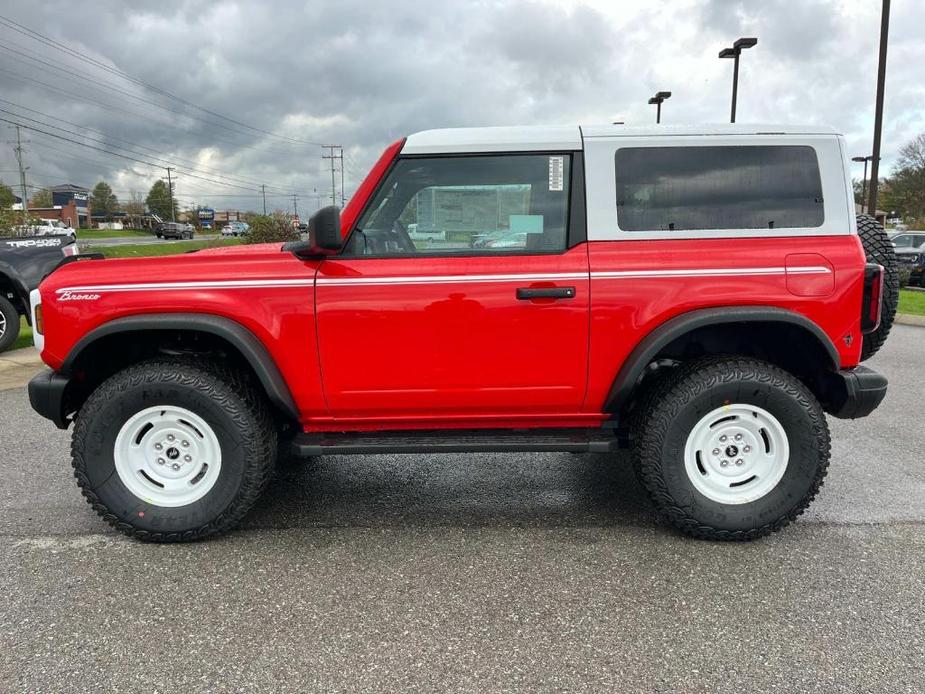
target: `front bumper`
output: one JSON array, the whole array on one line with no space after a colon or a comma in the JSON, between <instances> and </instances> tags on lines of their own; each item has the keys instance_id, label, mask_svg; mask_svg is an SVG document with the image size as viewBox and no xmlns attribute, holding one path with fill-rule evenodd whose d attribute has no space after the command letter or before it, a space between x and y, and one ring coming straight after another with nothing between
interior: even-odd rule
<instances>
[{"instance_id":1,"label":"front bumper","mask_svg":"<svg viewBox=\"0 0 925 694\"><path fill-rule=\"evenodd\" d=\"M859 366L852 369L842 370L832 373L826 385L826 411L838 418L849 419L865 417L878 407L886 395L888 384L886 377L864 366Z\"/></svg>"},{"instance_id":2,"label":"front bumper","mask_svg":"<svg viewBox=\"0 0 925 694\"><path fill-rule=\"evenodd\" d=\"M28 385L28 392L31 406L37 413L53 422L60 429L66 429L70 422L65 413L64 405L65 399L65 392L70 382L68 378L51 371L45 371L32 378Z\"/></svg>"}]
</instances>

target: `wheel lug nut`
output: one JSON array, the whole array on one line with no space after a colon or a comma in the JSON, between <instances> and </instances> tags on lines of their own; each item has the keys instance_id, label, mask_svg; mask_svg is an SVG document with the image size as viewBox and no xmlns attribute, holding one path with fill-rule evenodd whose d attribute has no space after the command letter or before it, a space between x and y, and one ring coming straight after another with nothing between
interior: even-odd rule
<instances>
[{"instance_id":1,"label":"wheel lug nut","mask_svg":"<svg viewBox=\"0 0 925 694\"><path fill-rule=\"evenodd\" d=\"M751 447L747 445L743 447L743 451L746 453L748 453L751 451Z\"/></svg>"},{"instance_id":2,"label":"wheel lug nut","mask_svg":"<svg viewBox=\"0 0 925 694\"><path fill-rule=\"evenodd\" d=\"M154 448L159 451L162 450L163 446L160 442L154 444Z\"/></svg>"},{"instance_id":3,"label":"wheel lug nut","mask_svg":"<svg viewBox=\"0 0 925 694\"><path fill-rule=\"evenodd\" d=\"M737 466L741 466L742 465L744 461L742 459L737 459L735 462L736 467Z\"/></svg>"},{"instance_id":4,"label":"wheel lug nut","mask_svg":"<svg viewBox=\"0 0 925 694\"><path fill-rule=\"evenodd\" d=\"M190 441L184 440L180 444L184 447L189 447L190 443L188 442Z\"/></svg>"},{"instance_id":5,"label":"wheel lug nut","mask_svg":"<svg viewBox=\"0 0 925 694\"><path fill-rule=\"evenodd\" d=\"M729 465L729 461L724 459L720 462L721 467L726 467Z\"/></svg>"},{"instance_id":6,"label":"wheel lug nut","mask_svg":"<svg viewBox=\"0 0 925 694\"><path fill-rule=\"evenodd\" d=\"M162 458L158 458L156 462L160 465L164 465L166 461Z\"/></svg>"},{"instance_id":7,"label":"wheel lug nut","mask_svg":"<svg viewBox=\"0 0 925 694\"><path fill-rule=\"evenodd\" d=\"M192 456L190 455L185 455L184 457L184 461L187 462L191 462L192 460Z\"/></svg>"},{"instance_id":8,"label":"wheel lug nut","mask_svg":"<svg viewBox=\"0 0 925 694\"><path fill-rule=\"evenodd\" d=\"M718 456L720 453L721 452L719 448L715 448L711 451L714 456Z\"/></svg>"},{"instance_id":9,"label":"wheel lug nut","mask_svg":"<svg viewBox=\"0 0 925 694\"><path fill-rule=\"evenodd\" d=\"M735 440L738 441L742 440L742 434L736 434L735 436Z\"/></svg>"},{"instance_id":10,"label":"wheel lug nut","mask_svg":"<svg viewBox=\"0 0 925 694\"><path fill-rule=\"evenodd\" d=\"M719 438L720 443L721 442L725 442L727 440L727 436L726 435L721 435Z\"/></svg>"},{"instance_id":11,"label":"wheel lug nut","mask_svg":"<svg viewBox=\"0 0 925 694\"><path fill-rule=\"evenodd\" d=\"M175 440L175 436L172 434L168 434L167 436L167 440L169 441L173 441Z\"/></svg>"},{"instance_id":12,"label":"wheel lug nut","mask_svg":"<svg viewBox=\"0 0 925 694\"><path fill-rule=\"evenodd\" d=\"M173 463L171 466L171 467L174 471L178 471L179 470L181 466L177 463Z\"/></svg>"}]
</instances>

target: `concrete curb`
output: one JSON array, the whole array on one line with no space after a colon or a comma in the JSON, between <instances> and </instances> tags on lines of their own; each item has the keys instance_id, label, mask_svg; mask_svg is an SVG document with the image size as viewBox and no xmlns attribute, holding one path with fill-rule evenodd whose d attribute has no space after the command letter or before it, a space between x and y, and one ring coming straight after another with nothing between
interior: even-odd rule
<instances>
[{"instance_id":1,"label":"concrete curb","mask_svg":"<svg viewBox=\"0 0 925 694\"><path fill-rule=\"evenodd\" d=\"M27 347L21 349L0 353L0 370L24 366L36 366L42 364L39 351L34 347Z\"/></svg>"},{"instance_id":2,"label":"concrete curb","mask_svg":"<svg viewBox=\"0 0 925 694\"><path fill-rule=\"evenodd\" d=\"M903 314L897 313L894 322L895 324L925 327L925 316L914 315L910 314Z\"/></svg>"},{"instance_id":3,"label":"concrete curb","mask_svg":"<svg viewBox=\"0 0 925 694\"><path fill-rule=\"evenodd\" d=\"M40 359L40 353L33 346L0 354L0 391L24 387L31 378L46 367Z\"/></svg>"}]
</instances>

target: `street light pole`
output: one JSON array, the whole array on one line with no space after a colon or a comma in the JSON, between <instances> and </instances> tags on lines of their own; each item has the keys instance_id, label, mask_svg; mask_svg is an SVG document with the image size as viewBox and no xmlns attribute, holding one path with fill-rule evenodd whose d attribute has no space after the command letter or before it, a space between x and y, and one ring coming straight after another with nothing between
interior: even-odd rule
<instances>
[{"instance_id":1,"label":"street light pole","mask_svg":"<svg viewBox=\"0 0 925 694\"><path fill-rule=\"evenodd\" d=\"M876 217L879 177L879 166L884 100L886 63L889 24L890 0L883 0L882 5L881 27L875 117L874 134L870 180L869 202L867 208L869 213Z\"/></svg>"},{"instance_id":2,"label":"street light pole","mask_svg":"<svg viewBox=\"0 0 925 694\"><path fill-rule=\"evenodd\" d=\"M657 118L656 122L660 123L661 106L664 101L671 97L672 92L668 91L658 91L653 97L648 100L648 104L653 105L657 105Z\"/></svg>"},{"instance_id":3,"label":"street light pole","mask_svg":"<svg viewBox=\"0 0 925 694\"><path fill-rule=\"evenodd\" d=\"M863 162L864 166L864 171L862 185L861 200L861 213L863 214L866 208L865 204L867 189L867 182L868 162L872 161L873 157L869 155L867 156L857 156L852 158L852 161L860 163Z\"/></svg>"},{"instance_id":4,"label":"street light pole","mask_svg":"<svg viewBox=\"0 0 925 694\"><path fill-rule=\"evenodd\" d=\"M742 50L753 47L757 44L757 38L741 38L734 42L733 46L722 50L719 54L719 58L734 58L734 67L732 95L730 123L736 123L737 94L739 71L739 61Z\"/></svg>"}]
</instances>

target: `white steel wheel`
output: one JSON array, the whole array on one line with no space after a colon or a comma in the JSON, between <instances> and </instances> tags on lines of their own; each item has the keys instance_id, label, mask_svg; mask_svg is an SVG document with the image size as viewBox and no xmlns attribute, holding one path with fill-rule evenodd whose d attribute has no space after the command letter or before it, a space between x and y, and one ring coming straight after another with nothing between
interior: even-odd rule
<instances>
[{"instance_id":1,"label":"white steel wheel","mask_svg":"<svg viewBox=\"0 0 925 694\"><path fill-rule=\"evenodd\" d=\"M724 504L742 504L752 502L768 494L781 480L789 464L790 452L787 434L777 418L764 409L748 404L731 404L718 407L699 420L688 435L684 454L685 470L695 489L710 500Z\"/></svg>"},{"instance_id":2,"label":"white steel wheel","mask_svg":"<svg viewBox=\"0 0 925 694\"><path fill-rule=\"evenodd\" d=\"M147 408L139 412L126 421L117 435L114 448L115 469L120 479L131 493L150 504L165 507L180 507L196 502L207 494L215 484L221 471L221 450L218 439L211 426L190 410L175 406L166 405Z\"/></svg>"}]
</instances>

